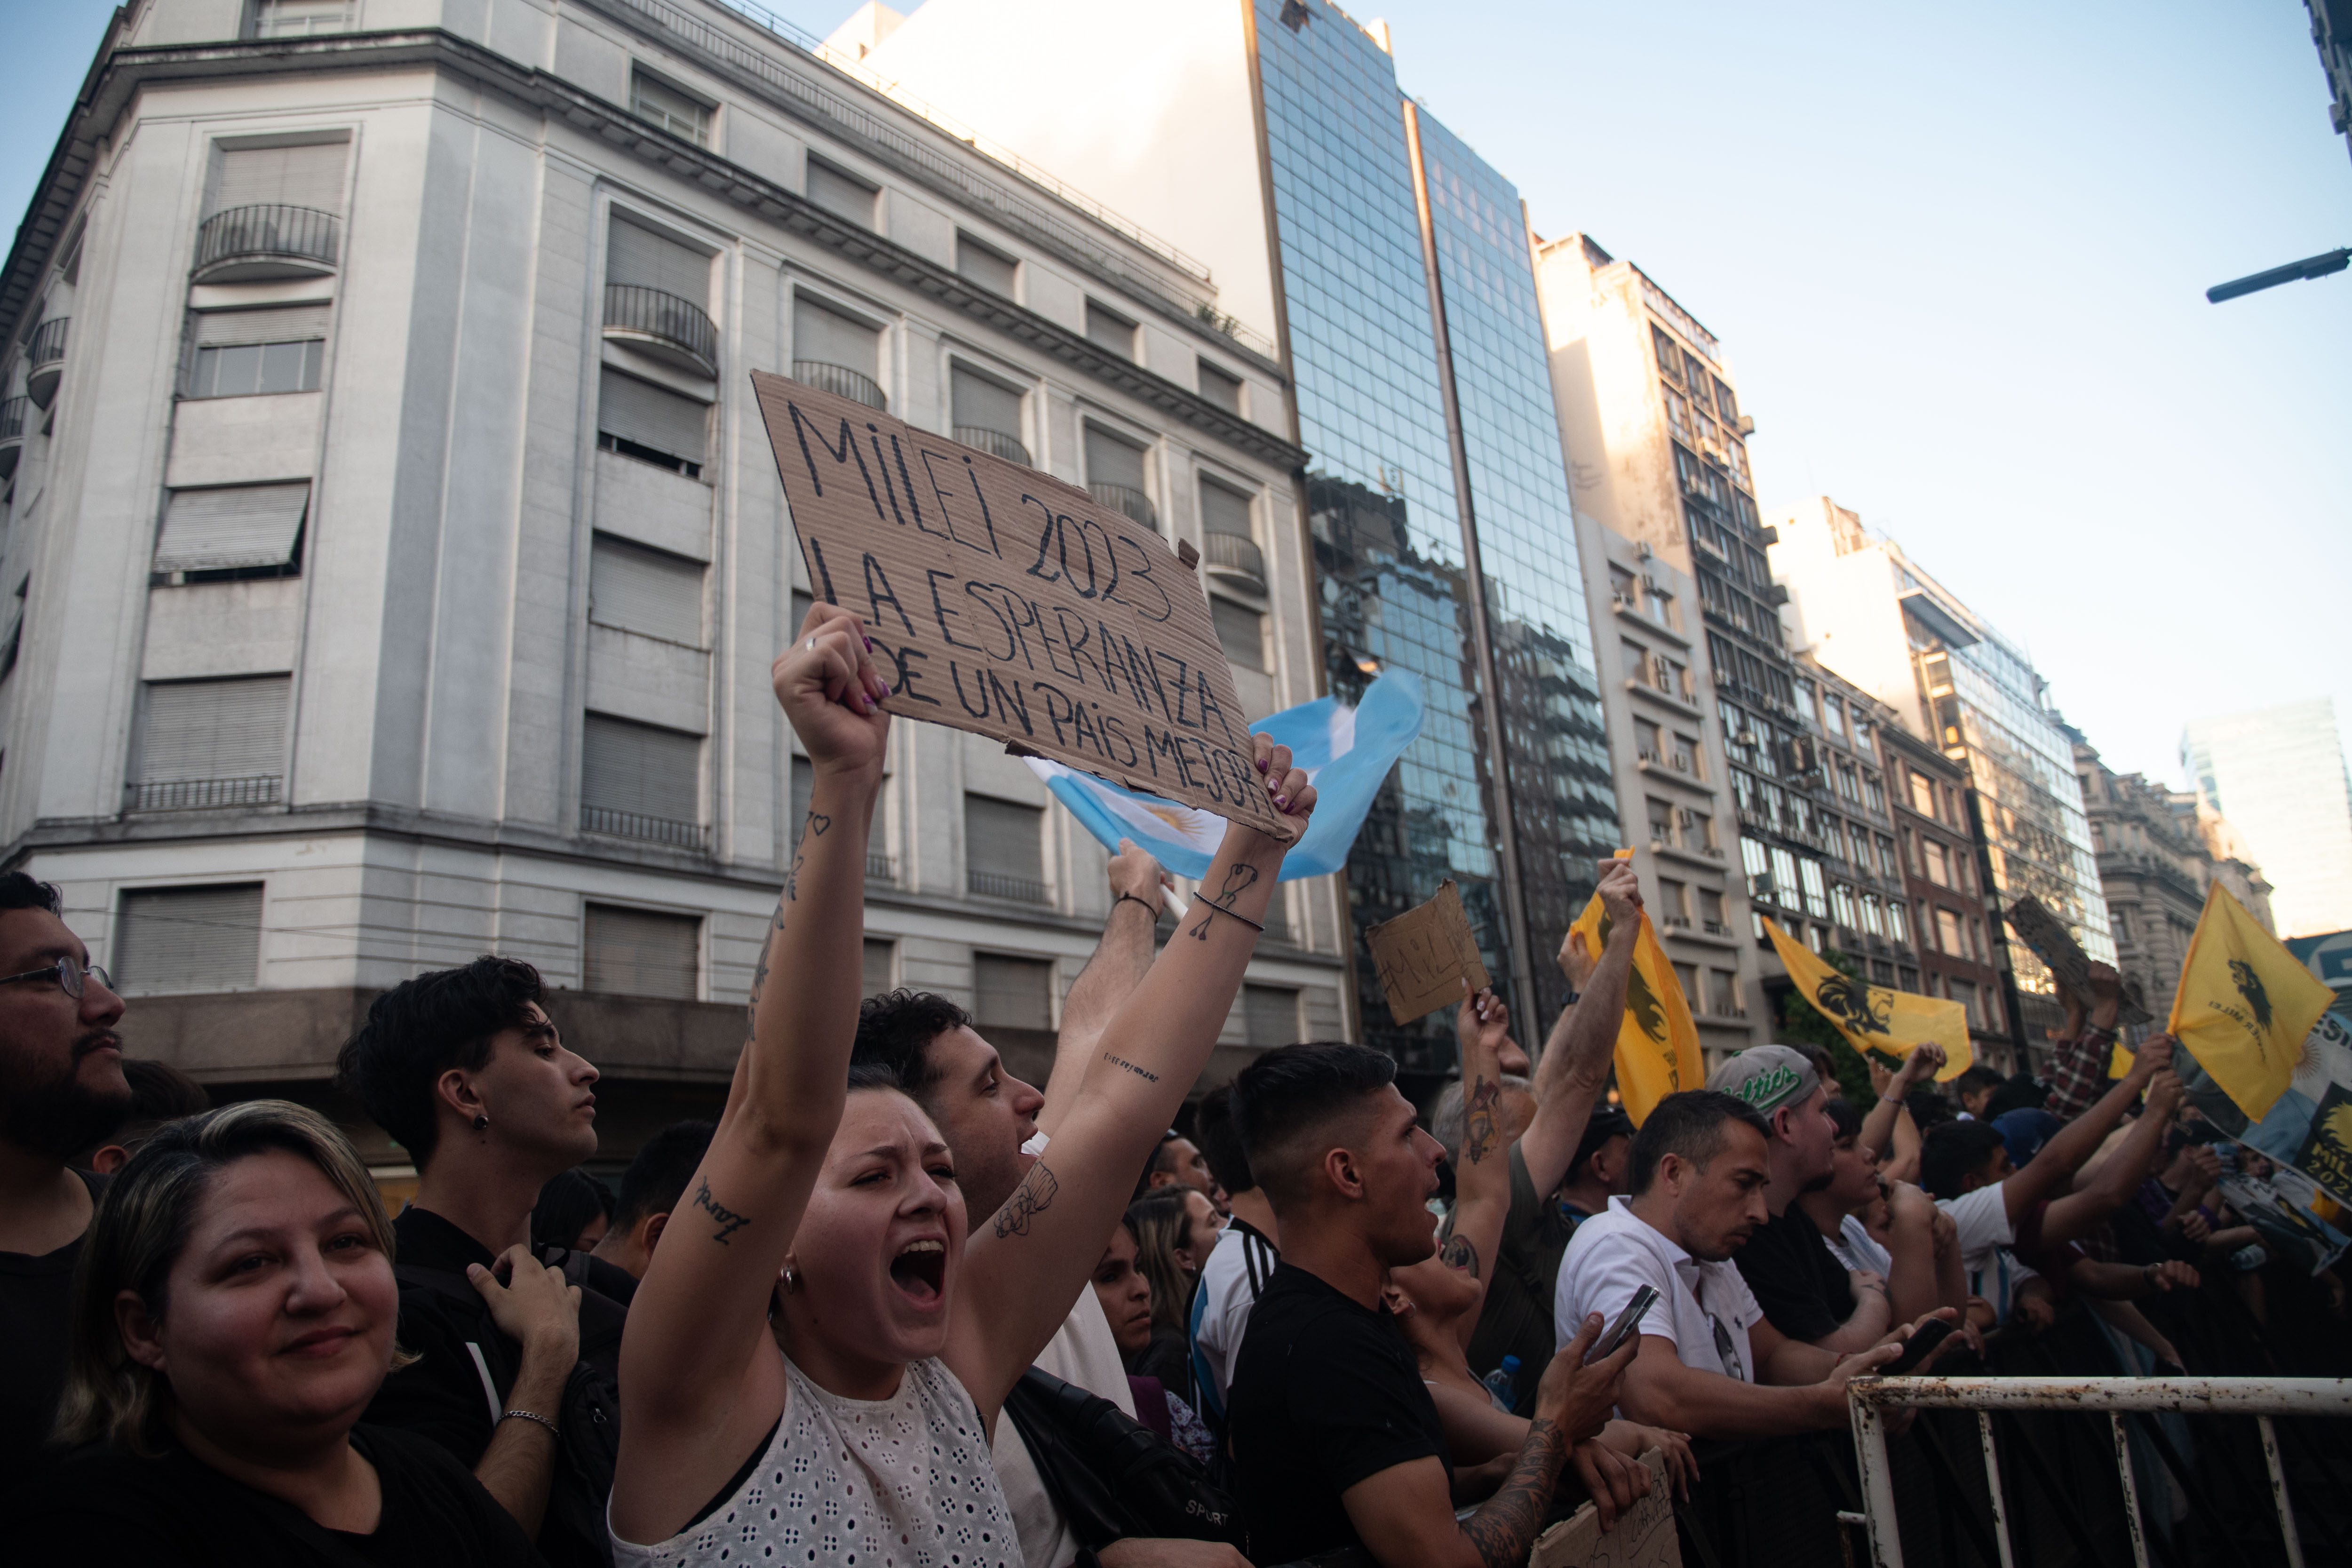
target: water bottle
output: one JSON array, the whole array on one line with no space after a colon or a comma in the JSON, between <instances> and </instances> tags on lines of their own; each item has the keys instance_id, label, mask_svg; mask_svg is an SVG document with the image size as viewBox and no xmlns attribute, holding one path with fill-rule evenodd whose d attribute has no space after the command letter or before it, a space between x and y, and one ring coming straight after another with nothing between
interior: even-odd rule
<instances>
[{"instance_id":1,"label":"water bottle","mask_svg":"<svg viewBox=\"0 0 2352 1568\"><path fill-rule=\"evenodd\" d=\"M2269 1259L2266 1250L2258 1243L2251 1243L2231 1254L2229 1260L2233 1268L2241 1272L2252 1272L2263 1267Z\"/></svg>"},{"instance_id":2,"label":"water bottle","mask_svg":"<svg viewBox=\"0 0 2352 1568\"><path fill-rule=\"evenodd\" d=\"M1515 1405L1516 1383L1521 1363L1518 1356L1507 1354L1497 1368L1486 1375L1482 1381L1495 1407L1505 1414L1513 1413Z\"/></svg>"}]
</instances>

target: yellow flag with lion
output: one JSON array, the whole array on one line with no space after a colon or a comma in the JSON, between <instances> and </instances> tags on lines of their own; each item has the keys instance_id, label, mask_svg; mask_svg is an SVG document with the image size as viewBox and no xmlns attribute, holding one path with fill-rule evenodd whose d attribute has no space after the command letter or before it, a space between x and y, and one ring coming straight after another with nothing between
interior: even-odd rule
<instances>
[{"instance_id":1,"label":"yellow flag with lion","mask_svg":"<svg viewBox=\"0 0 2352 1568\"><path fill-rule=\"evenodd\" d=\"M1764 927L1798 992L1865 1059L1872 1051L1900 1058L1919 1044L1933 1043L1944 1048L1945 1065L1935 1076L1939 1082L1956 1078L1973 1062L1966 1011L1961 1004L1874 985L1840 972L1767 920Z\"/></svg>"},{"instance_id":2,"label":"yellow flag with lion","mask_svg":"<svg viewBox=\"0 0 2352 1568\"><path fill-rule=\"evenodd\" d=\"M1645 911L1627 980L1625 1005L1613 1059L1622 1108L1638 1128L1660 1100L1686 1087L1696 1088L1704 1078L1705 1066L1690 1006ZM1598 959L1613 924L1596 892L1572 926L1571 933L1583 932L1587 952ZM1619 851L1616 858L1629 858L1631 849Z\"/></svg>"}]
</instances>

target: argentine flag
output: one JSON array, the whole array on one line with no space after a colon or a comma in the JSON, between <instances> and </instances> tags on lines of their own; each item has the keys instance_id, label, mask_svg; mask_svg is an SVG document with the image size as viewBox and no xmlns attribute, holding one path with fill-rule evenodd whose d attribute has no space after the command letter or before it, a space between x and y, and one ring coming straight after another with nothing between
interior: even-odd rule
<instances>
[{"instance_id":1,"label":"argentine flag","mask_svg":"<svg viewBox=\"0 0 2352 1568\"><path fill-rule=\"evenodd\" d=\"M1339 870L1378 789L1423 723L1423 700L1419 678L1407 671L1390 671L1378 678L1353 709L1328 697L1276 713L1249 726L1292 750L1294 765L1304 770L1318 791L1318 805L1306 834L1286 857L1279 879L1287 881ZM1114 853L1121 837L1132 839L1176 875L1194 879L1204 876L1226 829L1224 818L1132 791L1044 758L1023 759L1088 831Z\"/></svg>"}]
</instances>

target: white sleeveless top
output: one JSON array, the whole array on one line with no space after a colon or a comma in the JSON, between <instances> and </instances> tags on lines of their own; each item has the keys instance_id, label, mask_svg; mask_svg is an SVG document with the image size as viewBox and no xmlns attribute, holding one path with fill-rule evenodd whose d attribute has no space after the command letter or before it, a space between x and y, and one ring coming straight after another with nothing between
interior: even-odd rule
<instances>
[{"instance_id":1,"label":"white sleeveless top","mask_svg":"<svg viewBox=\"0 0 2352 1568\"><path fill-rule=\"evenodd\" d=\"M786 1563L861 1568L1022 1568L1022 1552L973 1402L953 1373L937 1358L908 1364L896 1395L879 1403L847 1398L819 1388L786 1358L788 1405L768 1447L742 1486L705 1519L667 1541L646 1547L612 1536L615 1568Z\"/></svg>"}]
</instances>

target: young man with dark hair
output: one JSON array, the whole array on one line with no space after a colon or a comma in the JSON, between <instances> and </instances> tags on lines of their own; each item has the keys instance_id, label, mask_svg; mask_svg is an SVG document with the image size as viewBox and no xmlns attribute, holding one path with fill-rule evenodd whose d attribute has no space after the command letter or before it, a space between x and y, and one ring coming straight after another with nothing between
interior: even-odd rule
<instances>
[{"instance_id":1,"label":"young man with dark hair","mask_svg":"<svg viewBox=\"0 0 2352 1568\"><path fill-rule=\"evenodd\" d=\"M1279 1261L1278 1227L1272 1206L1252 1172L1233 1108L1230 1085L1210 1091L1195 1112L1200 1145L1214 1179L1228 1195L1231 1215L1202 1273L1193 1295L1190 1321L1195 1385L1213 1426L1223 1428L1234 1361L1243 1342L1251 1310Z\"/></svg>"},{"instance_id":2,"label":"young man with dark hair","mask_svg":"<svg viewBox=\"0 0 2352 1568\"><path fill-rule=\"evenodd\" d=\"M62 899L55 887L16 870L0 875L0 1474L10 1485L24 1479L40 1461L63 1385L73 1271L104 1180L71 1167L77 1155L110 1136L130 1113L133 1098L121 1068L121 1041L114 1030L125 1009L104 971L89 966L87 950L62 921Z\"/></svg>"},{"instance_id":3,"label":"young man with dark hair","mask_svg":"<svg viewBox=\"0 0 2352 1568\"><path fill-rule=\"evenodd\" d=\"M574 1454L593 1435L563 1428L593 1417L565 1405L574 1367L587 1367L608 1404L616 1396L618 1343L633 1280L608 1264L581 1258L577 1284L533 1256L530 1221L543 1185L595 1153L594 1068L566 1047L543 1008L541 978L530 963L487 954L462 967L421 974L381 994L338 1058L339 1081L415 1162L418 1193L394 1222L401 1284L399 1342L421 1360L385 1381L364 1419L430 1437L468 1467L559 1568L610 1563L603 1515L611 1477L609 1455L594 1465L558 1461L566 1436Z\"/></svg>"},{"instance_id":4,"label":"young man with dark hair","mask_svg":"<svg viewBox=\"0 0 2352 1568\"><path fill-rule=\"evenodd\" d=\"M2006 1081L2000 1073L1979 1063L1965 1069L1953 1080L1953 1089L1959 1101L1958 1120L1990 1120L1985 1115L1985 1108L1994 1093Z\"/></svg>"},{"instance_id":5,"label":"young man with dark hair","mask_svg":"<svg viewBox=\"0 0 2352 1568\"><path fill-rule=\"evenodd\" d=\"M1645 1284L1660 1293L1641 1324L1639 1353L1625 1377L1620 1409L1629 1419L1714 1438L1770 1436L1846 1426L1845 1383L1900 1353L1892 1343L1841 1358L1786 1336L1769 1323L1731 1258L1769 1217L1770 1122L1747 1102L1728 1093L1702 1089L1668 1095L1653 1107L1630 1149L1630 1198L1612 1198L1608 1210L1580 1226L1560 1268L1557 1315L1562 1331L1597 1314L1612 1321ZM1819 1096L1814 1083L1799 1104ZM1811 1063L1789 1051L1811 1076Z\"/></svg>"},{"instance_id":6,"label":"young man with dark hair","mask_svg":"<svg viewBox=\"0 0 2352 1568\"><path fill-rule=\"evenodd\" d=\"M1436 1244L1425 1201L1435 1191L1442 1150L1393 1085L1393 1059L1351 1044L1308 1044L1269 1050L1236 1079L1234 1101L1251 1169L1280 1220L1286 1253L1253 1311L1229 1389L1230 1440L1241 1504L1257 1561L1286 1562L1339 1548L1360 1547L1385 1568L1477 1568L1525 1562L1570 1452L1603 1427L1632 1346L1589 1368L1582 1363L1601 1327L1591 1319L1543 1369L1529 1432L1498 1491L1457 1523L1444 1432L1412 1351L1381 1298L1388 1269L1429 1258Z\"/></svg>"},{"instance_id":7,"label":"young man with dark hair","mask_svg":"<svg viewBox=\"0 0 2352 1568\"><path fill-rule=\"evenodd\" d=\"M623 1175L609 1228L594 1249L594 1256L641 1280L670 1216L684 1197L687 1185L699 1165L717 1129L714 1121L684 1121L662 1129L643 1145Z\"/></svg>"},{"instance_id":8,"label":"young man with dark hair","mask_svg":"<svg viewBox=\"0 0 2352 1568\"><path fill-rule=\"evenodd\" d=\"M1187 1186L1215 1201L1218 1187L1201 1148L1192 1140L1171 1129L1158 1143L1133 1195L1138 1200L1153 1190L1173 1185Z\"/></svg>"}]
</instances>

